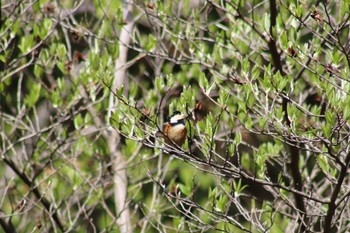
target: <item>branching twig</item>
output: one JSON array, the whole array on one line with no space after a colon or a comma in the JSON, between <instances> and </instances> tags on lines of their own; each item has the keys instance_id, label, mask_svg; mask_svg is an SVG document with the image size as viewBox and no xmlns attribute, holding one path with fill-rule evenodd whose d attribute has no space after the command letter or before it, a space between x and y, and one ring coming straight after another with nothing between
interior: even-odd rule
<instances>
[{"instance_id":1,"label":"branching twig","mask_svg":"<svg viewBox=\"0 0 350 233\"><path fill-rule=\"evenodd\" d=\"M282 64L280 53L278 51L274 35L274 31L276 26L277 15L278 13L277 11L276 0L270 0L270 28L269 30L270 34L270 38L268 42L268 45L276 71L280 72L281 76L285 76L285 73L283 69ZM290 166L292 178L293 178L294 188L299 191L302 191L303 183L301 174L299 170L299 161L300 153L298 147L294 146L289 146L290 160L291 158ZM298 195L294 195L296 206L301 212L303 216L301 221L299 221L301 224L300 228L300 232L304 232L306 228L307 224L306 211L304 201L302 197ZM287 126L291 128L291 123L289 119L288 112L288 99L282 96L282 108L284 112L284 121Z\"/></svg>"},{"instance_id":2,"label":"branching twig","mask_svg":"<svg viewBox=\"0 0 350 233\"><path fill-rule=\"evenodd\" d=\"M335 212L337 205L336 207L336 202L345 178L347 174L347 170L350 162L350 153L348 153L345 158L344 164L341 168L340 172L338 176L337 183L335 186L330 199L330 203L329 203L324 225L323 233L333 232L335 230L331 227L333 226L332 222Z\"/></svg>"}]
</instances>

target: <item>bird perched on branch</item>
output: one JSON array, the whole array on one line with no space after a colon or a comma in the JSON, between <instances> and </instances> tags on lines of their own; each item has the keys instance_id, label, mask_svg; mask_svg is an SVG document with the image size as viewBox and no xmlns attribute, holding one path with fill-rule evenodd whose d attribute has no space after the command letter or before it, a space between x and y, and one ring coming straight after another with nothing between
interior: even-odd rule
<instances>
[{"instance_id":1,"label":"bird perched on branch","mask_svg":"<svg viewBox=\"0 0 350 233\"><path fill-rule=\"evenodd\" d=\"M168 120L165 125L163 131L165 142L170 145L174 145L174 143L180 147L183 145L186 139L187 131L185 125L185 120L184 122L185 117L179 111L175 111L172 116L168 118Z\"/></svg>"}]
</instances>

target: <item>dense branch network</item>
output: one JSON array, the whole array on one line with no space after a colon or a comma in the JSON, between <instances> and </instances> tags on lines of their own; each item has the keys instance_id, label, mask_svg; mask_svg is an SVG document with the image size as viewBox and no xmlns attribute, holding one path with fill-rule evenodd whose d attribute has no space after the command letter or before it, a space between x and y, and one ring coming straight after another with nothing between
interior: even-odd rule
<instances>
[{"instance_id":1,"label":"dense branch network","mask_svg":"<svg viewBox=\"0 0 350 233\"><path fill-rule=\"evenodd\" d=\"M350 191L348 187L350 117L349 50L349 13L342 13L342 17L333 14L349 6L317 1L301 5L287 1L263 1L257 4L240 1L192 1L187 5L182 1L169 7L160 2L120 1L119 6L79 2L68 6L64 3L10 2L2 5L0 62L1 78L0 90L1 150L5 178L0 184L0 189L7 193L0 202L0 226L7 232L41 229L48 231L78 231L84 228L92 232L131 228L139 232L178 230L184 231L267 232L281 224L288 230L296 232L317 231L327 232L347 229L349 211L348 203ZM181 110L187 117L188 139L183 147L168 145L163 140L163 123L174 110ZM117 203L118 184L112 183L120 173L127 182L127 199L121 199L122 204ZM132 17L123 17L119 9L129 5ZM112 154L123 154L123 161L117 164ZM132 225L123 226L121 219L123 215ZM22 226L14 217L21 219L28 227Z\"/></svg>"}]
</instances>

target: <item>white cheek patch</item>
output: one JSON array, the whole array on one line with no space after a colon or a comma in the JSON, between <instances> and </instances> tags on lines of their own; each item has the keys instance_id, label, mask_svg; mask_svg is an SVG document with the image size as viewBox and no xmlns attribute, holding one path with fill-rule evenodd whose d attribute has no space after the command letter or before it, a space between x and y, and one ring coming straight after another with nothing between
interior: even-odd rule
<instances>
[{"instance_id":1,"label":"white cheek patch","mask_svg":"<svg viewBox=\"0 0 350 233\"><path fill-rule=\"evenodd\" d=\"M176 115L172 117L171 116L170 123L174 124L178 122L178 121L183 119L184 117L181 115Z\"/></svg>"}]
</instances>

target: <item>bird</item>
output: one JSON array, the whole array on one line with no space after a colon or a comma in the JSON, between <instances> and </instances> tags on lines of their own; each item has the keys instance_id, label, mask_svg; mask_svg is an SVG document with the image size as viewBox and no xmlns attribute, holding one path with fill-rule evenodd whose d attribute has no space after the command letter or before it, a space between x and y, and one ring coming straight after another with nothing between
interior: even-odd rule
<instances>
[{"instance_id":1,"label":"bird","mask_svg":"<svg viewBox=\"0 0 350 233\"><path fill-rule=\"evenodd\" d=\"M183 145L186 139L187 132L184 119L187 118L178 111L174 111L173 115L172 116L168 118L168 120L165 124L163 131L165 142L165 143L170 145L173 146L175 144L180 147Z\"/></svg>"}]
</instances>

